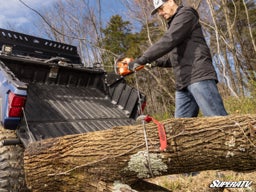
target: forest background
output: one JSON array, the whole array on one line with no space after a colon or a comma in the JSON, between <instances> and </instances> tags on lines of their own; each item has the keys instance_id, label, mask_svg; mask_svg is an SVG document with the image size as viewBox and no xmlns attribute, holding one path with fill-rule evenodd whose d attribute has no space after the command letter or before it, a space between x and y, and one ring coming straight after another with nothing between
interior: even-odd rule
<instances>
[{"instance_id":1,"label":"forest background","mask_svg":"<svg viewBox=\"0 0 256 192\"><path fill-rule=\"evenodd\" d=\"M28 12L33 12L35 17L33 20L33 30L29 28L16 27L10 24L7 29L29 34L77 46L84 65L87 67L94 67L99 65L107 71L110 72L114 71L114 61L122 54L126 56L135 58L139 56L151 45L160 38L166 29L166 25L163 19L158 16L151 16L150 13L153 8L152 0L126 0L112 1L107 4L106 0L97 0L92 2L91 0L55 0L48 8L41 7L40 11L30 6L26 1L18 0ZM218 74L219 82L218 86L224 101L225 106L229 114L234 114L255 113L256 103L256 41L256 0L184 0L178 2L187 6L191 6L198 10L201 22L207 42L210 47L214 65ZM151 70L144 70L137 73L136 78L133 76L127 79L129 83L135 84L135 80L138 82L139 88L147 97L147 105L145 113L156 116L161 119L173 117L174 111L174 82L172 69L155 68ZM105 13L111 8L107 18Z\"/></svg>"},{"instance_id":2,"label":"forest background","mask_svg":"<svg viewBox=\"0 0 256 192\"><path fill-rule=\"evenodd\" d=\"M122 12L118 11L109 13L109 17L106 17L106 0L88 0L57 0L45 9L41 7L39 12L24 1L18 0L24 5L24 9L33 12L35 17L33 20L33 30L30 28L22 28L9 24L6 29L12 30L37 36L77 46L84 66L89 67L100 67L109 72L114 72L114 61L122 54L126 56L135 58L139 56L151 45L160 38L166 29L166 23L158 16L152 17L150 14L153 7L151 0L116 0L118 4L111 2L110 6L112 10L122 10ZM224 100L224 104L229 114L251 114L256 112L256 13L256 0L182 0L183 5L191 6L198 10L205 37L210 48L213 59L213 63L218 74L219 81L218 86L221 94ZM173 117L174 113L174 82L172 69L155 68L148 70L143 70L128 78L127 81L134 85L138 82L138 87L147 97L147 105L145 113L154 116L159 120ZM185 185L192 185L190 180L178 181L168 184L170 188L180 189L178 188ZM237 175L231 174L230 179L234 178L238 179ZM203 177L209 177L209 173L204 173ZM157 182L165 182L165 179ZM215 174L208 183L215 177Z\"/></svg>"}]
</instances>

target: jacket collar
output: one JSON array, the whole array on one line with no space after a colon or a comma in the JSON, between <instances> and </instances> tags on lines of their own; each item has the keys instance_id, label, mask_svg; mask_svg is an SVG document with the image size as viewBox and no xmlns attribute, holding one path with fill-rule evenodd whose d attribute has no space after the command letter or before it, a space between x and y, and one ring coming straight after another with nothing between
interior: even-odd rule
<instances>
[{"instance_id":1,"label":"jacket collar","mask_svg":"<svg viewBox=\"0 0 256 192\"><path fill-rule=\"evenodd\" d=\"M179 11L179 10L185 6L181 5L180 5L177 9L175 13L172 17L167 20L167 23L170 24L173 19Z\"/></svg>"}]
</instances>

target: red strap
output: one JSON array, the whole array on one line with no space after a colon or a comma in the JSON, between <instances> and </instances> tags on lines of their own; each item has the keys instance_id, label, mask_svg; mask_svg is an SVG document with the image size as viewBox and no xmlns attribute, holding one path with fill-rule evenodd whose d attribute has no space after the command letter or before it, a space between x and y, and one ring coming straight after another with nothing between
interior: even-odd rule
<instances>
[{"instance_id":1,"label":"red strap","mask_svg":"<svg viewBox=\"0 0 256 192\"><path fill-rule=\"evenodd\" d=\"M166 150L167 146L167 142L165 130L164 125L152 117L151 117L147 115L144 120L149 123L149 122L154 121L152 122L156 124L158 128L158 132L160 141L160 150L162 151Z\"/></svg>"}]
</instances>

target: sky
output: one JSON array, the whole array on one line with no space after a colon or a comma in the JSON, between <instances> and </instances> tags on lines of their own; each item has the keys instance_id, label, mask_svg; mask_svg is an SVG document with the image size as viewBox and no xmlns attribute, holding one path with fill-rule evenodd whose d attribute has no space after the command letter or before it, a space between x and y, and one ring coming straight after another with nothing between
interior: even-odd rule
<instances>
[{"instance_id":1,"label":"sky","mask_svg":"<svg viewBox=\"0 0 256 192\"><path fill-rule=\"evenodd\" d=\"M0 27L5 29L9 27L10 26L14 26L15 28L24 27L28 26L31 22L33 20L34 14L18 0L2 0L0 0L5 2L1 3L0 10ZM30 6L36 9L40 9L40 7L46 7L55 2L57 0L22 0Z\"/></svg>"},{"instance_id":2,"label":"sky","mask_svg":"<svg viewBox=\"0 0 256 192\"><path fill-rule=\"evenodd\" d=\"M1 3L0 10L0 28L11 30L15 29L15 30L19 29L22 31L28 31L33 30L33 22L35 18L40 16L36 15L37 14L26 7L18 0L0 0L1 1L5 3ZM43 9L46 10L48 5L49 7L59 0L21 0L31 7L39 12ZM105 9L105 14L111 15L118 14L119 14L120 10L120 5L119 0L102 0L103 4L104 2L103 8L104 6L103 12ZM88 1L97 2L94 0L90 0ZM29 30L23 30L25 29L31 29ZM76 0L74 0L75 3Z\"/></svg>"}]
</instances>

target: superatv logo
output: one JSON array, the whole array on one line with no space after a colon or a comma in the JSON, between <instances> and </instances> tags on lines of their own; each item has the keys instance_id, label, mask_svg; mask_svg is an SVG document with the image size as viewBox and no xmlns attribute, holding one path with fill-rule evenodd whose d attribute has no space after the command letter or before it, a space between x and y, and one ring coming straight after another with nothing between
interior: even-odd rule
<instances>
[{"instance_id":1,"label":"superatv logo","mask_svg":"<svg viewBox=\"0 0 256 192\"><path fill-rule=\"evenodd\" d=\"M251 186L252 185L252 181L243 181L231 182L227 182L216 180L214 180L210 185L209 187L212 188L247 188Z\"/></svg>"}]
</instances>

